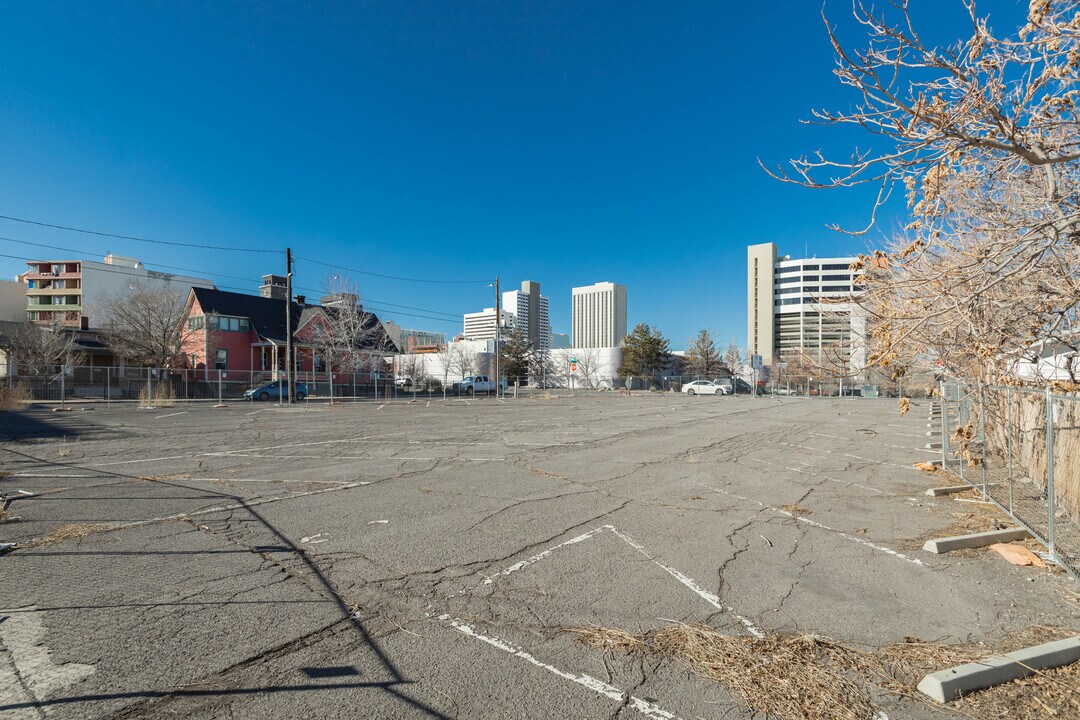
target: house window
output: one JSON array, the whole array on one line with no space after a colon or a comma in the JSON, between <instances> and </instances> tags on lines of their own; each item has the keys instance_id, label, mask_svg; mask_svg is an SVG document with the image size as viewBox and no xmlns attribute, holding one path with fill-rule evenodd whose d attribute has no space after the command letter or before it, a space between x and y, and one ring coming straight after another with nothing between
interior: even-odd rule
<instances>
[{"instance_id":1,"label":"house window","mask_svg":"<svg viewBox=\"0 0 1080 720\"><path fill-rule=\"evenodd\" d=\"M248 332L250 327L249 322L246 318L231 317L225 316L211 316L206 323L211 329L235 332Z\"/></svg>"},{"instance_id":2,"label":"house window","mask_svg":"<svg viewBox=\"0 0 1080 720\"><path fill-rule=\"evenodd\" d=\"M206 318L203 316L196 316L188 319L188 325L189 331L195 331L202 330L206 324Z\"/></svg>"},{"instance_id":3,"label":"house window","mask_svg":"<svg viewBox=\"0 0 1080 720\"><path fill-rule=\"evenodd\" d=\"M190 356L190 366L193 370L198 367L198 354L193 352Z\"/></svg>"},{"instance_id":4,"label":"house window","mask_svg":"<svg viewBox=\"0 0 1080 720\"><path fill-rule=\"evenodd\" d=\"M214 369L223 371L228 369L228 351L224 349L219 349L215 351L214 358Z\"/></svg>"},{"instance_id":5,"label":"house window","mask_svg":"<svg viewBox=\"0 0 1080 720\"><path fill-rule=\"evenodd\" d=\"M270 365L269 349L265 347L261 347L259 355L259 366L260 370L265 371L269 369Z\"/></svg>"},{"instance_id":6,"label":"house window","mask_svg":"<svg viewBox=\"0 0 1080 720\"><path fill-rule=\"evenodd\" d=\"M313 363L313 371L318 373L325 372L325 363L324 356L318 353L313 353L312 359Z\"/></svg>"}]
</instances>

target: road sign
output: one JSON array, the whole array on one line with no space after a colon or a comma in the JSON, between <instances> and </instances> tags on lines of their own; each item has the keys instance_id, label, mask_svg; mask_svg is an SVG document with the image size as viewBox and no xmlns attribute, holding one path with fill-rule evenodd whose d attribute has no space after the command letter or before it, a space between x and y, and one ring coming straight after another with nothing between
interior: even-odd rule
<instances>
[{"instance_id":1,"label":"road sign","mask_svg":"<svg viewBox=\"0 0 1080 720\"><path fill-rule=\"evenodd\" d=\"M575 362L571 362L570 368L572 372L576 373L577 369L577 363Z\"/></svg>"},{"instance_id":2,"label":"road sign","mask_svg":"<svg viewBox=\"0 0 1080 720\"><path fill-rule=\"evenodd\" d=\"M578 362L576 357L572 357L571 359L570 357L570 363L576 365L577 363Z\"/></svg>"},{"instance_id":3,"label":"road sign","mask_svg":"<svg viewBox=\"0 0 1080 720\"><path fill-rule=\"evenodd\" d=\"M752 354L751 357L751 367L755 369L760 369L763 367L762 358L761 354Z\"/></svg>"}]
</instances>

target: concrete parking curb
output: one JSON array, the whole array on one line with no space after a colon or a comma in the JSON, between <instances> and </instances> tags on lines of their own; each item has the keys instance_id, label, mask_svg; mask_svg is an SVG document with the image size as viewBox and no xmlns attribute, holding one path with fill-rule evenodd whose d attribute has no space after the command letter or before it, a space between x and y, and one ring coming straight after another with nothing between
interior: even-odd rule
<instances>
[{"instance_id":1,"label":"concrete parking curb","mask_svg":"<svg viewBox=\"0 0 1080 720\"><path fill-rule=\"evenodd\" d=\"M960 486L951 486L931 488L926 490L925 494L932 497L942 496L964 492L971 489L971 485L964 485Z\"/></svg>"},{"instance_id":2,"label":"concrete parking curb","mask_svg":"<svg viewBox=\"0 0 1080 720\"><path fill-rule=\"evenodd\" d=\"M1001 542L1008 542L1030 538L1030 533L1021 527L1001 530L996 530L959 536L955 536L930 540L924 544L923 549L936 554L942 554L956 550L982 547Z\"/></svg>"},{"instance_id":3,"label":"concrete parking curb","mask_svg":"<svg viewBox=\"0 0 1080 720\"><path fill-rule=\"evenodd\" d=\"M918 684L917 689L938 703L946 703L970 692L1000 684L1031 675L1040 669L1065 665L1080 659L1080 636L1075 636L962 665L926 675Z\"/></svg>"}]
</instances>

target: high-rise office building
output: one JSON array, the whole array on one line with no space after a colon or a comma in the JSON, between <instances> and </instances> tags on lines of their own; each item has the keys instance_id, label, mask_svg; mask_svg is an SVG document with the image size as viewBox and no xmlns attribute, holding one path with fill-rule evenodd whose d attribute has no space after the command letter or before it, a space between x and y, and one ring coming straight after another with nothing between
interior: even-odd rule
<instances>
[{"instance_id":1,"label":"high-rise office building","mask_svg":"<svg viewBox=\"0 0 1080 720\"><path fill-rule=\"evenodd\" d=\"M627 291L625 286L610 282L602 282L590 286L572 288L572 345L576 348L603 348L619 346L627 334Z\"/></svg>"},{"instance_id":2,"label":"high-rise office building","mask_svg":"<svg viewBox=\"0 0 1080 720\"><path fill-rule=\"evenodd\" d=\"M523 332L534 349L547 350L551 348L551 334L548 298L540 294L540 284L532 281L522 282L521 290L504 292L502 298L503 308L513 314L513 327Z\"/></svg>"},{"instance_id":3,"label":"high-rise office building","mask_svg":"<svg viewBox=\"0 0 1080 720\"><path fill-rule=\"evenodd\" d=\"M463 314L463 338L469 340L496 340L495 308L486 308L480 312ZM504 330L513 326L513 314L503 309L500 314L502 319L501 324Z\"/></svg>"},{"instance_id":4,"label":"high-rise office building","mask_svg":"<svg viewBox=\"0 0 1080 720\"><path fill-rule=\"evenodd\" d=\"M771 365L774 358L794 350L815 350L820 357L824 349L831 346L843 349L852 367L858 369L865 365L865 319L852 297L861 289L854 283L861 271L851 271L852 257L795 259L778 255L775 243L765 243L748 246L748 348L750 353L761 355L763 364Z\"/></svg>"}]
</instances>

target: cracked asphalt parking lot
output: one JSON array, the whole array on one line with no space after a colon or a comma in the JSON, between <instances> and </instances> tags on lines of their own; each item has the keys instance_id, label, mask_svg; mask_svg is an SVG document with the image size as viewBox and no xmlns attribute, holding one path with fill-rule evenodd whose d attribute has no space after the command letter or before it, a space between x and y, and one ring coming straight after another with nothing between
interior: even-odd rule
<instances>
[{"instance_id":1,"label":"cracked asphalt parking lot","mask_svg":"<svg viewBox=\"0 0 1080 720\"><path fill-rule=\"evenodd\" d=\"M940 558L920 551L916 539L949 524L957 501L922 494L934 481L910 466L925 458L925 403L901 419L894 401L607 395L502 402L493 399L281 408L236 403L221 411L201 404L143 412L131 406L87 405L67 414L35 410L0 415L0 487L39 493L12 505L0 539L20 546L0 559L0 715L6 718L312 717L753 718L732 694L670 662L605 654L576 642L564 627L595 625L641 632L674 620L707 624L726 633L817 632L865 649L913 637L942 642L992 641L1033 624L1078 626L1077 605L1062 600L1075 587L1062 575L1013 568L987 552ZM930 706L893 699L888 717L936 717Z\"/></svg>"}]
</instances>

